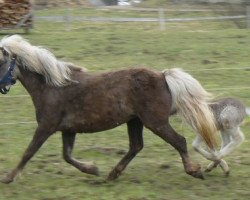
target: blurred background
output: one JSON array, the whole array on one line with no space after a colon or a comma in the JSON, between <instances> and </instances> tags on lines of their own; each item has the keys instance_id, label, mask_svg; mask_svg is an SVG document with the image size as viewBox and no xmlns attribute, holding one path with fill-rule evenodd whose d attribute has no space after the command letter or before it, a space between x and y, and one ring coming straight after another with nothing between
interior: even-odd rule
<instances>
[{"instance_id":1,"label":"blurred background","mask_svg":"<svg viewBox=\"0 0 250 200\"><path fill-rule=\"evenodd\" d=\"M34 45L44 46L53 52L57 58L85 67L91 72L104 71L141 66L161 71L167 68L177 67L182 68L201 82L205 89L212 93L215 98L232 96L241 100L247 106L249 114L250 100L250 0L244 0L81 0L32 0L0 0L0 38L13 34L20 34ZM220 167L205 175L206 181L197 180L185 174L178 154L173 148L147 130L144 135L145 147L130 164L120 178L112 183L104 181L107 175L128 149L128 141L125 125L100 133L88 135L78 135L74 155L80 160L93 161L100 167L101 177L96 177L83 174L63 161L61 154L61 139L60 133L54 135L33 158L17 181L11 185L0 185L0 199L26 200L31 199L47 200L64 199L130 200L209 199L249 199L250 173L249 174L250 154L249 136L250 132L250 120L248 116L242 126L246 139L242 145L225 159L228 163L231 170L230 177L224 177ZM3 176L16 165L32 137L36 126L35 113L31 98L20 83L17 83L7 95L0 95L1 118L0 123L0 175ZM196 134L187 125L182 123L177 117L172 117L171 122L177 131L187 139L190 154L194 161L201 164L203 169L210 163L192 150L191 144Z\"/></svg>"}]
</instances>

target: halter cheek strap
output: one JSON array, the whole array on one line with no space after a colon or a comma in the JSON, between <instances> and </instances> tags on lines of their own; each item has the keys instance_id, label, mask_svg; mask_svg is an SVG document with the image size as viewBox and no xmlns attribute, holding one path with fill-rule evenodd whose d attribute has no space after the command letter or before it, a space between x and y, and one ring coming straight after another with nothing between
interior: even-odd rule
<instances>
[{"instance_id":1,"label":"halter cheek strap","mask_svg":"<svg viewBox=\"0 0 250 200\"><path fill-rule=\"evenodd\" d=\"M12 57L10 65L7 72L6 73L0 81L0 84L10 85L14 85L16 82L16 81L13 76L13 72L15 68L16 64L16 57ZM2 94L6 94L9 90L10 89L6 89L5 87L3 88L1 88L0 91Z\"/></svg>"}]
</instances>

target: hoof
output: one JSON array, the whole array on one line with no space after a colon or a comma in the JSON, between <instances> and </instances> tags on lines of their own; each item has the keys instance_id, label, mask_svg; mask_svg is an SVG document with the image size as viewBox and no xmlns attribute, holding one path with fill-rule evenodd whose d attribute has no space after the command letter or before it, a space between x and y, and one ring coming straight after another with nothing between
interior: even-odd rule
<instances>
[{"instance_id":1,"label":"hoof","mask_svg":"<svg viewBox=\"0 0 250 200\"><path fill-rule=\"evenodd\" d=\"M190 166L188 170L186 170L186 173L194 177L195 178L204 179L204 177L201 171L201 168L199 164L194 164Z\"/></svg>"},{"instance_id":2,"label":"hoof","mask_svg":"<svg viewBox=\"0 0 250 200\"><path fill-rule=\"evenodd\" d=\"M118 178L118 176L117 175L109 174L107 178L105 179L108 181L112 181Z\"/></svg>"},{"instance_id":3,"label":"hoof","mask_svg":"<svg viewBox=\"0 0 250 200\"><path fill-rule=\"evenodd\" d=\"M227 171L224 173L225 177L229 177L230 173L230 171Z\"/></svg>"},{"instance_id":4,"label":"hoof","mask_svg":"<svg viewBox=\"0 0 250 200\"><path fill-rule=\"evenodd\" d=\"M88 173L96 176L100 176L100 175L98 167L94 166L93 166L88 169Z\"/></svg>"},{"instance_id":5,"label":"hoof","mask_svg":"<svg viewBox=\"0 0 250 200\"><path fill-rule=\"evenodd\" d=\"M205 179L201 171L200 170L198 171L189 172L188 174L194 177L195 178L196 178L204 180Z\"/></svg>"},{"instance_id":6,"label":"hoof","mask_svg":"<svg viewBox=\"0 0 250 200\"><path fill-rule=\"evenodd\" d=\"M0 180L1 183L8 184L13 182L14 180L14 179L8 176L6 176L6 177Z\"/></svg>"},{"instance_id":7,"label":"hoof","mask_svg":"<svg viewBox=\"0 0 250 200\"><path fill-rule=\"evenodd\" d=\"M114 169L115 170L112 170L109 174L107 178L108 181L111 181L117 179L121 173L120 173Z\"/></svg>"},{"instance_id":8,"label":"hoof","mask_svg":"<svg viewBox=\"0 0 250 200\"><path fill-rule=\"evenodd\" d=\"M98 167L97 167L92 163L94 162L89 163L85 162L86 163L81 162L81 164L79 161L78 165L74 166L82 172L93 175L99 176L99 171Z\"/></svg>"},{"instance_id":9,"label":"hoof","mask_svg":"<svg viewBox=\"0 0 250 200\"><path fill-rule=\"evenodd\" d=\"M212 169L206 168L204 172L208 173L212 171Z\"/></svg>"}]
</instances>

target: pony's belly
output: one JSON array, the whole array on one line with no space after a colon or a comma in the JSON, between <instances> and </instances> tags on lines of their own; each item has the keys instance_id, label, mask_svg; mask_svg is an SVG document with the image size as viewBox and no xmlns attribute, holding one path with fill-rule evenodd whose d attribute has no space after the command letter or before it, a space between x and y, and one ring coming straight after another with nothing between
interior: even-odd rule
<instances>
[{"instance_id":1,"label":"pony's belly","mask_svg":"<svg viewBox=\"0 0 250 200\"><path fill-rule=\"evenodd\" d=\"M114 128L125 123L130 119L133 117L126 117L128 118L118 119L117 120L111 119L107 120L107 118L102 119L98 120L85 120L87 119L78 120L80 119L72 121L70 120L65 121L61 124L59 129L63 131L66 130L73 132L82 133L91 133L103 131Z\"/></svg>"},{"instance_id":2,"label":"pony's belly","mask_svg":"<svg viewBox=\"0 0 250 200\"><path fill-rule=\"evenodd\" d=\"M82 133L91 133L103 131L114 128L124 123L125 122L121 123L118 122L114 123L116 122L112 123L105 123L101 124L99 123L95 124L89 123L91 124L75 124L72 128L75 132Z\"/></svg>"}]
</instances>

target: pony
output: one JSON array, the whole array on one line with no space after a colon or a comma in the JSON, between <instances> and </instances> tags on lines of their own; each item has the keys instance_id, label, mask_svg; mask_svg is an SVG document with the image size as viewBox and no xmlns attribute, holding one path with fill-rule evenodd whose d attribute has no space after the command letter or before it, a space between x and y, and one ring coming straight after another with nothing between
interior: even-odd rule
<instances>
[{"instance_id":1,"label":"pony","mask_svg":"<svg viewBox=\"0 0 250 200\"><path fill-rule=\"evenodd\" d=\"M4 37L0 42L0 91L5 95L18 79L32 98L36 113L37 126L33 138L16 167L1 180L4 183L12 183L28 162L51 135L58 131L62 131L63 153L64 160L82 172L94 175L99 175L99 171L96 165L78 161L72 155L76 133L93 133L111 129L120 125L126 123L129 137L129 150L108 175L107 180L114 180L119 176L129 163L143 147L143 127L147 128L171 145L179 152L186 173L196 178L203 178L199 165L192 162L189 155L185 138L176 132L169 123L169 117L172 110L177 109L183 117L201 136L208 146L213 150L216 146L216 127L212 113L207 103L209 94L195 78L180 69L170 69L160 72L144 68L133 68L97 73L90 73L71 63L60 61L48 50L42 47L33 45L22 37L18 35Z\"/></svg>"},{"instance_id":2,"label":"pony","mask_svg":"<svg viewBox=\"0 0 250 200\"><path fill-rule=\"evenodd\" d=\"M204 148L202 146L203 140L198 134L192 144L195 150L209 160L213 160L213 162L208 165L205 171L210 172L219 165L223 170L225 175L228 176L230 172L227 162L224 160L222 158L229 154L245 140L245 137L243 133L240 128L246 114L246 108L242 102L237 99L228 97L229 98L224 98L213 101L209 105L215 117L216 126L218 131L220 131L221 139L222 140L221 149L213 154L213 155L209 152ZM213 158L216 157L216 159Z\"/></svg>"}]
</instances>

